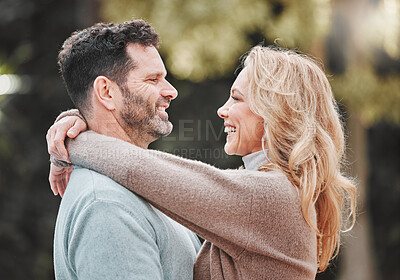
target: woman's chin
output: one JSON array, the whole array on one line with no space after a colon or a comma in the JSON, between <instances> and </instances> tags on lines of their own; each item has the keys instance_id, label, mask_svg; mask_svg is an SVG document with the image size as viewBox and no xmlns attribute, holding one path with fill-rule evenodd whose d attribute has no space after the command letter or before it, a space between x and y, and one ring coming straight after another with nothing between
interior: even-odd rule
<instances>
[{"instance_id":1,"label":"woman's chin","mask_svg":"<svg viewBox=\"0 0 400 280\"><path fill-rule=\"evenodd\" d=\"M228 143L226 143L224 147L224 150L226 154L231 155L232 155L230 152L230 150L228 146Z\"/></svg>"},{"instance_id":2,"label":"woman's chin","mask_svg":"<svg viewBox=\"0 0 400 280\"><path fill-rule=\"evenodd\" d=\"M234 149L233 150L227 142L224 147L224 150L226 154L231 155L237 155L236 151Z\"/></svg>"}]
</instances>

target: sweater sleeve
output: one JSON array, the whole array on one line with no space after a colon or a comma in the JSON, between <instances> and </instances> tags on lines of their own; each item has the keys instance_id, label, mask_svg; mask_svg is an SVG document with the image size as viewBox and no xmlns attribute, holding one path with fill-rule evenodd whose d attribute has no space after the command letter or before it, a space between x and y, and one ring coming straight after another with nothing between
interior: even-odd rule
<instances>
[{"instance_id":1,"label":"sweater sleeve","mask_svg":"<svg viewBox=\"0 0 400 280\"><path fill-rule=\"evenodd\" d=\"M229 252L233 247L246 248L250 232L254 231L252 227L260 227L252 219L253 200L265 202L269 200L272 204L277 199L272 197L269 199L264 195L273 192L257 193L263 189L269 189L271 173L242 170L221 170L201 162L185 159L172 155L152 150L144 150L124 141L88 131L80 134L76 139L68 140L67 146L73 163L96 171L105 174L122 185L145 198L167 215L234 256L238 256L242 251ZM274 217L268 217L270 224L274 224Z\"/></svg>"},{"instance_id":2,"label":"sweater sleeve","mask_svg":"<svg viewBox=\"0 0 400 280\"><path fill-rule=\"evenodd\" d=\"M60 114L56 119L55 122L57 122L61 119L68 116L75 116L81 118L87 124L86 120L85 119L78 109L71 109L66 111L65 111L61 113Z\"/></svg>"}]
</instances>

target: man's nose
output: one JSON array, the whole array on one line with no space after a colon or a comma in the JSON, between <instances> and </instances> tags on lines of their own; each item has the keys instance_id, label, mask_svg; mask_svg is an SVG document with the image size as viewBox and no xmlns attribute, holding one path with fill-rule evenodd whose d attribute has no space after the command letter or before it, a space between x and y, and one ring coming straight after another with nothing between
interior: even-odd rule
<instances>
[{"instance_id":1,"label":"man's nose","mask_svg":"<svg viewBox=\"0 0 400 280\"><path fill-rule=\"evenodd\" d=\"M164 97L166 97L172 100L176 98L178 94L177 90L166 80L165 79L165 84L161 92L161 95Z\"/></svg>"}]
</instances>

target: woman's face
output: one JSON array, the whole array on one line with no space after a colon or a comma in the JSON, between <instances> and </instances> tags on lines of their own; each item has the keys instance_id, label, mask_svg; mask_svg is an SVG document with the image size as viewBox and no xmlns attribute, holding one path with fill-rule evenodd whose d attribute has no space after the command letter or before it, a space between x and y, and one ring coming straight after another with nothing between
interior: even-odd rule
<instances>
[{"instance_id":1,"label":"woman's face","mask_svg":"<svg viewBox=\"0 0 400 280\"><path fill-rule=\"evenodd\" d=\"M227 133L226 143L224 148L226 153L230 155L239 155L244 156L262 149L262 145L261 141L264 132L263 123L263 119L259 116L250 111L248 98L249 90L249 82L247 76L247 70L245 67L238 76L232 86L230 97L224 105L218 109L217 114L224 119L225 132Z\"/></svg>"}]
</instances>

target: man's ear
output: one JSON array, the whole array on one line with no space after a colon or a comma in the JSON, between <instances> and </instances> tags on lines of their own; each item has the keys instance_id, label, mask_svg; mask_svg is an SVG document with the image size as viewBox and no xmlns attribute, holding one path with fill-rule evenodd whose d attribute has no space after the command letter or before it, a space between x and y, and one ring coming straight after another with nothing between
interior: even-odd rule
<instances>
[{"instance_id":1,"label":"man's ear","mask_svg":"<svg viewBox=\"0 0 400 280\"><path fill-rule=\"evenodd\" d=\"M104 76L98 76L95 80L93 84L93 88L94 98L103 105L106 109L110 111L115 110L115 96L116 84L106 77Z\"/></svg>"}]
</instances>

